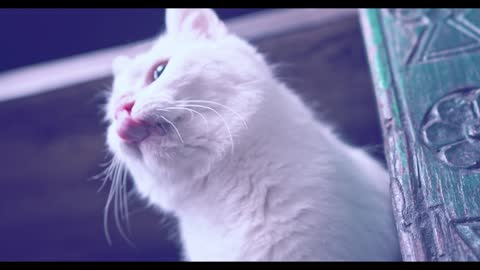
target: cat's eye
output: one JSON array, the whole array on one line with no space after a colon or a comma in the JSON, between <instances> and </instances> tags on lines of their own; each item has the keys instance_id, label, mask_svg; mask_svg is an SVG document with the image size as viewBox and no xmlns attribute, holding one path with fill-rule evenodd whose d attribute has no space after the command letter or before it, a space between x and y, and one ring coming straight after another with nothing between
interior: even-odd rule
<instances>
[{"instance_id":1,"label":"cat's eye","mask_svg":"<svg viewBox=\"0 0 480 270\"><path fill-rule=\"evenodd\" d=\"M153 72L152 76L153 81L157 80L161 75L164 71L167 65L167 62L163 62L163 63L158 64Z\"/></svg>"}]
</instances>

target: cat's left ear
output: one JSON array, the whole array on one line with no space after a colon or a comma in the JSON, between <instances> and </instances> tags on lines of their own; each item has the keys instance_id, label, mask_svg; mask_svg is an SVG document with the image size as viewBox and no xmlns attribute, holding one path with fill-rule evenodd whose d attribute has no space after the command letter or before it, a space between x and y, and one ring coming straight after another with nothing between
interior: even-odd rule
<instances>
[{"instance_id":1,"label":"cat's left ear","mask_svg":"<svg viewBox=\"0 0 480 270\"><path fill-rule=\"evenodd\" d=\"M166 24L167 32L173 34L187 34L195 36L200 36L208 38L216 38L226 34L227 33L227 29L225 25L218 17L212 9L166 9Z\"/></svg>"}]
</instances>

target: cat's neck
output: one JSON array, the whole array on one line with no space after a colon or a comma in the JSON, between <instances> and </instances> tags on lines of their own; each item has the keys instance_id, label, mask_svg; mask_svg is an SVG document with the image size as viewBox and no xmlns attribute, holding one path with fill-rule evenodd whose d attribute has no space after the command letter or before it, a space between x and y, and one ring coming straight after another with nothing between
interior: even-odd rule
<instances>
[{"instance_id":1,"label":"cat's neck","mask_svg":"<svg viewBox=\"0 0 480 270\"><path fill-rule=\"evenodd\" d=\"M264 92L272 93L265 97L265 101L255 114L251 117L248 123L248 130L234 140L235 144L235 152L228 152L214 164L207 175L195 180L185 178L185 183L194 183L195 187L191 187L187 190L195 189L195 192L185 192L186 186L177 190L180 199L176 210L180 213L185 210L199 211L199 205L205 205L205 211L216 212L221 218L228 217L229 213L236 212L240 215L239 204L245 203L268 185L273 185L272 181L281 181L281 178L273 179L261 177L261 171L249 171L255 168L274 167L286 162L291 164L309 157L303 156L304 152L315 153L312 149L316 148L320 151L329 151L321 148L330 147L329 140L336 139L328 134L328 130L315 120L312 114L303 103L280 83L274 83L275 88ZM305 152L301 149L310 149ZM326 135L323 139L322 134Z\"/></svg>"},{"instance_id":2,"label":"cat's neck","mask_svg":"<svg viewBox=\"0 0 480 270\"><path fill-rule=\"evenodd\" d=\"M263 104L248 123L249 131L236 139L235 152L226 155L213 166L207 176L194 181L196 190L185 197L185 190L178 191L182 199L174 211L179 218L182 234L187 237L183 240L189 252L197 252L206 248L210 250L204 254L221 254L225 258L241 255L229 251L234 250L253 254L252 256L266 256L267 248L261 248L255 251L243 249L247 240L246 235L256 228L264 226L272 212L277 212L281 208L285 218L291 218L288 213L298 213L296 207L310 204L298 202L311 199L302 195L312 186L297 179L307 179L308 170L303 170L305 163L318 158L320 152L333 151L325 147L330 147L328 135L322 136L322 125L315 120L305 105L278 84L278 89L270 89L272 95L266 98ZM210 233L198 233L199 227ZM209 247L202 246L207 242L212 243ZM329 164L327 153L324 162Z\"/></svg>"}]
</instances>

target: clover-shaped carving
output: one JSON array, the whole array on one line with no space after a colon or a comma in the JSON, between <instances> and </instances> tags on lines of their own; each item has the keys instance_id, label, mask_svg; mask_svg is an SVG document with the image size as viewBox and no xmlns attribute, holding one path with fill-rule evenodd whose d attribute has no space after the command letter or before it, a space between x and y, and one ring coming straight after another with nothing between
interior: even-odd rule
<instances>
[{"instance_id":1,"label":"clover-shaped carving","mask_svg":"<svg viewBox=\"0 0 480 270\"><path fill-rule=\"evenodd\" d=\"M427 113L422 123L421 131L422 139L428 148L433 151L436 157L450 166L465 169L470 169L475 170L480 169L480 112L479 108L480 98L480 88L468 88L452 92L447 95L434 104Z\"/></svg>"}]
</instances>

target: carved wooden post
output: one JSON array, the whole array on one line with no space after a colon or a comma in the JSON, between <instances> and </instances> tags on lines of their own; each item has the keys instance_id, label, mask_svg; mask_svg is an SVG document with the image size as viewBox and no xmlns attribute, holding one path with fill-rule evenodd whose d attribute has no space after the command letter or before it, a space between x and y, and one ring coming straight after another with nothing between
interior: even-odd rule
<instances>
[{"instance_id":1,"label":"carved wooden post","mask_svg":"<svg viewBox=\"0 0 480 270\"><path fill-rule=\"evenodd\" d=\"M359 11L383 129L385 149L391 176L391 187L398 231L404 260L451 261L480 260L480 9L370 9Z\"/></svg>"}]
</instances>

